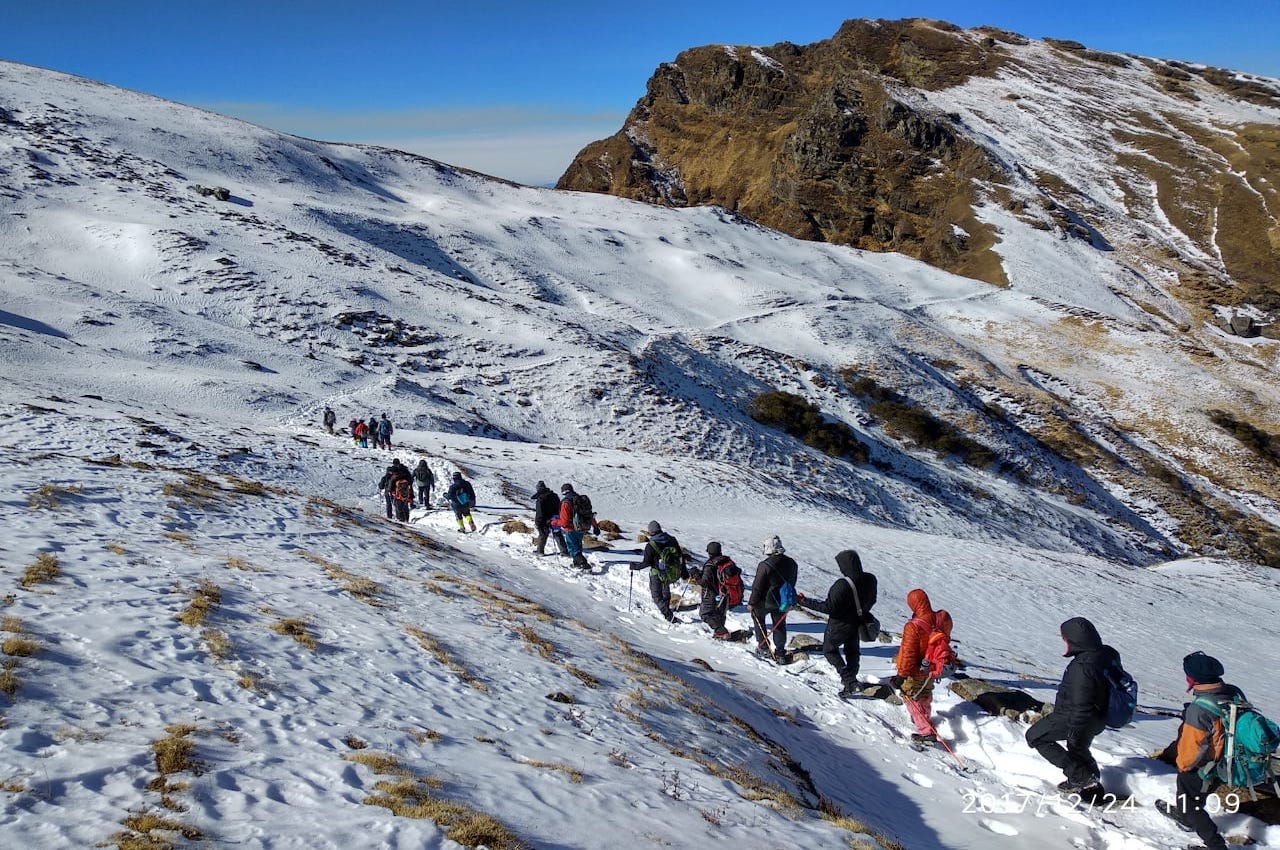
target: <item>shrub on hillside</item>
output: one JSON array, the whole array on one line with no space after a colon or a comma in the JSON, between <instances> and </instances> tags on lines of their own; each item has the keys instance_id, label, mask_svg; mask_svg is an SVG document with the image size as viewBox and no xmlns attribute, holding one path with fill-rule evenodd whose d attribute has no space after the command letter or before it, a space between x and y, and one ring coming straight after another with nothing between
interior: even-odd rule
<instances>
[{"instance_id":1,"label":"shrub on hillside","mask_svg":"<svg viewBox=\"0 0 1280 850\"><path fill-rule=\"evenodd\" d=\"M759 395L748 405L748 413L757 422L781 430L832 457L843 457L859 463L865 463L869 457L869 450L855 435L852 429L843 423L829 421L817 407L800 396L788 392L775 391Z\"/></svg>"},{"instance_id":2,"label":"shrub on hillside","mask_svg":"<svg viewBox=\"0 0 1280 850\"><path fill-rule=\"evenodd\" d=\"M846 384L853 393L870 401L868 412L878 420L888 433L933 451L942 456L954 456L974 468L987 469L998 463L998 456L992 449L960 432L956 427L930 413L893 390L882 386L872 379L846 370L843 374Z\"/></svg>"},{"instance_id":3,"label":"shrub on hillside","mask_svg":"<svg viewBox=\"0 0 1280 850\"><path fill-rule=\"evenodd\" d=\"M1280 466L1280 436L1266 432L1226 411L1215 409L1207 412L1212 422L1228 432L1240 442L1260 457Z\"/></svg>"}]
</instances>

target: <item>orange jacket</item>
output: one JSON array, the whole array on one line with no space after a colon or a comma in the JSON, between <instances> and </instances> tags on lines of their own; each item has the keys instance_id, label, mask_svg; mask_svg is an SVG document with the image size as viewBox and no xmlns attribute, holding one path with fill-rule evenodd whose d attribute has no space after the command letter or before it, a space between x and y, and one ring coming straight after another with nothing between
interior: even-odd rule
<instances>
[{"instance_id":1,"label":"orange jacket","mask_svg":"<svg viewBox=\"0 0 1280 850\"><path fill-rule=\"evenodd\" d=\"M1195 770L1220 760L1224 755L1226 734L1222 720L1209 710L1193 701L1185 708L1176 743L1176 766L1181 773ZM1218 682L1194 687L1194 697L1208 697L1220 705L1227 705L1234 698L1244 699L1243 693L1235 686Z\"/></svg>"},{"instance_id":2,"label":"orange jacket","mask_svg":"<svg viewBox=\"0 0 1280 850\"><path fill-rule=\"evenodd\" d=\"M951 625L950 617L945 617L945 626L937 622L929 598L924 590L918 588L910 591L907 596L907 602L912 612L912 618L908 620L904 627L897 659L897 674L906 678L921 678L929 675L919 667L927 649L929 635L935 627L942 628L949 632Z\"/></svg>"}]
</instances>

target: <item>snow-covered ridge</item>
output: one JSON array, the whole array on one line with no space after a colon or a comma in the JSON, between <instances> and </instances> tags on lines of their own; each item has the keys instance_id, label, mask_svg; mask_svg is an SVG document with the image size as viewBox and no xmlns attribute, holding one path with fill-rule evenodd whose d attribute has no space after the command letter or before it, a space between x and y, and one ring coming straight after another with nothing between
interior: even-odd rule
<instances>
[{"instance_id":1,"label":"snow-covered ridge","mask_svg":"<svg viewBox=\"0 0 1280 850\"><path fill-rule=\"evenodd\" d=\"M1156 320L1088 281L1089 256L1068 245L1039 258L1066 285L1057 293L998 292L905 259L795 242L713 208L672 212L620 201L511 186L406 154L290 138L217 116L46 71L0 64L0 363L0 486L7 495L0 618L35 649L3 658L17 683L0 701L0 839L5 847L91 847L157 813L201 836L168 841L258 848L451 847L444 828L385 809L386 794L429 793L494 817L531 847L847 845L851 839L913 848L1178 847L1183 838L1149 808L1173 786L1169 770L1138 757L1173 736L1184 652L1210 649L1261 706L1280 705L1278 689L1253 673L1275 659L1275 572L1217 559L1154 564L1162 514L1094 484L1083 505L1004 475L961 468L891 439L833 379L850 363L895 366L940 402L957 397L955 364L983 358L991 372L1067 401L1087 375L1157 401L1143 374L1213 388L1174 348L1146 341ZM1144 808L1119 820L1044 803L1057 774L1021 745L1021 725L940 694L937 722L977 774L958 774L946 756L904 750L905 712L886 703L843 704L820 657L781 671L709 639L699 624L662 624L633 572L635 531L656 517L695 554L715 538L750 571L762 536L779 533L802 566L801 589L820 595L835 577L834 553L855 547L882 584L878 615L892 631L906 619L905 593L919 585L955 614L960 651L975 673L1020 684L1045 699L1063 664L1056 624L1076 614L1090 615L1144 685L1140 723L1098 741L1105 779L1133 793ZM458 536L445 510L416 511L411 529L384 523L375 484L388 457L316 429L325 403L341 416L392 414L400 458L430 457L439 477L463 469L478 485L480 535ZM531 555L525 535L505 532L537 480L577 482L625 533L583 576ZM832 461L752 422L741 410L750 395L773 386L802 393L859 430L879 465ZM1110 346L1077 353L1084 366L1046 370L1037 351L1064 322L1079 333L1105 325ZM156 744L188 740L189 763L163 774ZM864 676L887 678L893 645L866 646ZM1275 843L1274 831L1241 816L1223 820L1233 833ZM188 191L191 184L230 188L225 204ZM797 613L791 630L815 637L822 625ZM58 574L26 582L29 566L54 561Z\"/></svg>"}]
</instances>

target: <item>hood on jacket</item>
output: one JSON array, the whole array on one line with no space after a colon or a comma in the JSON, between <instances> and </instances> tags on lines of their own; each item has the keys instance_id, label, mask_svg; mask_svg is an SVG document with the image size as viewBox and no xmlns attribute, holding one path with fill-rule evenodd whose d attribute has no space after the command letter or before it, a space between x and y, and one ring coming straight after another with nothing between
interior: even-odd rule
<instances>
[{"instance_id":1,"label":"hood on jacket","mask_svg":"<svg viewBox=\"0 0 1280 850\"><path fill-rule=\"evenodd\" d=\"M931 606L930 600L926 592L923 589L917 588L910 591L907 596L907 602L912 612L913 616L927 619L932 617L934 612Z\"/></svg>"},{"instance_id":2,"label":"hood on jacket","mask_svg":"<svg viewBox=\"0 0 1280 850\"><path fill-rule=\"evenodd\" d=\"M846 577L855 580L863 574L860 558L857 552L853 550L846 550L839 553L835 558L836 562L839 567L842 574Z\"/></svg>"},{"instance_id":3,"label":"hood on jacket","mask_svg":"<svg viewBox=\"0 0 1280 850\"><path fill-rule=\"evenodd\" d=\"M1060 633L1067 645L1067 650L1062 656L1067 657L1073 656L1085 651L1096 650L1102 648L1102 640L1096 628L1088 619L1081 617L1074 617L1061 624Z\"/></svg>"},{"instance_id":4,"label":"hood on jacket","mask_svg":"<svg viewBox=\"0 0 1280 850\"><path fill-rule=\"evenodd\" d=\"M706 549L708 556L713 557L721 556L723 554L721 542L713 541L707 544Z\"/></svg>"}]
</instances>

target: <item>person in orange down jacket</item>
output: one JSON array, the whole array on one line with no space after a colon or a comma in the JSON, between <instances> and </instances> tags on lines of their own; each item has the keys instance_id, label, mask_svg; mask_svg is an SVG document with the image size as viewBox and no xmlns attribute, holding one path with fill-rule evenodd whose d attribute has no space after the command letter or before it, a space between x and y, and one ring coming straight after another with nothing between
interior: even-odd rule
<instances>
[{"instance_id":1,"label":"person in orange down jacket","mask_svg":"<svg viewBox=\"0 0 1280 850\"><path fill-rule=\"evenodd\" d=\"M917 731L910 736L914 742L930 744L937 742L936 732L930 721L934 675L922 666L931 633L936 627L949 636L952 629L952 618L945 611L935 614L928 596L923 589L915 588L908 593L907 602L913 614L904 626L897 661L897 675L890 678L890 684L901 692Z\"/></svg>"}]
</instances>

